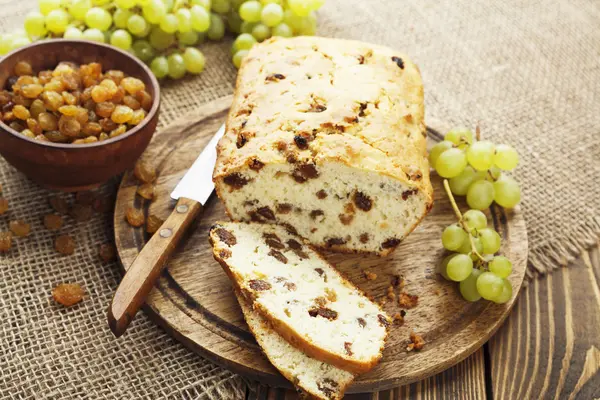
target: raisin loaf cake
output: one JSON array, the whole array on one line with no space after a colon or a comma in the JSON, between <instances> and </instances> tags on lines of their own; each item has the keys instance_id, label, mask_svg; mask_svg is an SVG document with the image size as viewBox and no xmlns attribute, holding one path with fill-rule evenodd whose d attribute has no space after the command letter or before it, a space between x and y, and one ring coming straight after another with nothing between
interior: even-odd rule
<instances>
[{"instance_id":1,"label":"raisin loaf cake","mask_svg":"<svg viewBox=\"0 0 600 400\"><path fill-rule=\"evenodd\" d=\"M278 334L272 330L267 321L251 307L237 290L236 295L246 321L261 348L269 360L281 373L284 377L290 381L300 390L317 399L328 400L334 400L341 399L347 386L352 382L355 376L351 373L309 357L304 353L291 345Z\"/></svg>"},{"instance_id":2,"label":"raisin loaf cake","mask_svg":"<svg viewBox=\"0 0 600 400\"><path fill-rule=\"evenodd\" d=\"M209 235L214 257L221 265L244 297L273 327L283 338L309 356L353 373L362 373L368 371L379 361L390 324L390 318L358 289L340 275L338 271L307 245L302 244L300 238L289 233L282 226L270 224L228 222L215 224L211 229Z\"/></svg>"},{"instance_id":3,"label":"raisin loaf cake","mask_svg":"<svg viewBox=\"0 0 600 400\"><path fill-rule=\"evenodd\" d=\"M238 221L274 222L288 226L316 246L341 251L373 252L384 255L392 251L404 237L412 231L432 206L432 194L426 150L422 80L417 66L403 55L389 48L354 41L309 37L297 37L288 39L275 38L253 47L239 71L233 103L228 116L225 135L218 144L218 157L213 176L218 194L232 219Z\"/></svg>"}]
</instances>

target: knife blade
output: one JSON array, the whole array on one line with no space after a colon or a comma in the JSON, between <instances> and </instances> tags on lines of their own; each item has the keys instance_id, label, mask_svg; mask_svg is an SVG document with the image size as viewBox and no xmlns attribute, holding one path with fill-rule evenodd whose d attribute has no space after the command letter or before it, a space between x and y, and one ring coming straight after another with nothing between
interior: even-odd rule
<instances>
[{"instance_id":1,"label":"knife blade","mask_svg":"<svg viewBox=\"0 0 600 400\"><path fill-rule=\"evenodd\" d=\"M197 201L204 205L214 190L214 184L212 180L212 175L217 156L216 149L217 143L224 134L226 125L222 125L212 138L187 172L177 185L170 195L172 199L177 200L181 197L192 199Z\"/></svg>"},{"instance_id":2,"label":"knife blade","mask_svg":"<svg viewBox=\"0 0 600 400\"><path fill-rule=\"evenodd\" d=\"M171 214L141 250L125 274L114 295L107 314L108 323L110 328L116 337L121 336L125 331L144 302L159 276L167 261L185 232L192 222L199 214L214 190L212 175L217 156L216 151L216 145L224 133L225 127L221 126L177 185L171 194L172 198L177 200L177 204Z\"/></svg>"}]
</instances>

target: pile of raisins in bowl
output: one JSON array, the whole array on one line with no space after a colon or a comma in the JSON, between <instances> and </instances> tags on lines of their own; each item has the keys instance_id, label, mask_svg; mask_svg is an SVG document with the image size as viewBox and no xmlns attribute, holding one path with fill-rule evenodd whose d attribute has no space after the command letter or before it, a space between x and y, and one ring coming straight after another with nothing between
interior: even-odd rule
<instances>
[{"instance_id":1,"label":"pile of raisins in bowl","mask_svg":"<svg viewBox=\"0 0 600 400\"><path fill-rule=\"evenodd\" d=\"M60 62L54 70L44 70L35 75L31 65L21 60L14 68L14 75L7 79L5 90L0 91L0 120L24 136L36 140L58 143L85 144L106 140L121 135L143 121L152 106L153 100L142 81L134 77L129 77L119 70L102 71L102 65L98 63L83 64L79 66L70 62Z\"/></svg>"}]
</instances>

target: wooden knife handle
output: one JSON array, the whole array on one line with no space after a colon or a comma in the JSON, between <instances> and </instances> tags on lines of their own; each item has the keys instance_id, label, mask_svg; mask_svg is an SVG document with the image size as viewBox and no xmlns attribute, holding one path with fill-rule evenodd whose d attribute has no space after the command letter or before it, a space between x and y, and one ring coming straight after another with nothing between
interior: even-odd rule
<instances>
[{"instance_id":1,"label":"wooden knife handle","mask_svg":"<svg viewBox=\"0 0 600 400\"><path fill-rule=\"evenodd\" d=\"M108 310L108 325L116 337L122 336L149 293L174 249L191 223L202 210L202 206L199 202L185 198L180 198L171 214L159 229L145 245L125 274L115 293Z\"/></svg>"}]
</instances>

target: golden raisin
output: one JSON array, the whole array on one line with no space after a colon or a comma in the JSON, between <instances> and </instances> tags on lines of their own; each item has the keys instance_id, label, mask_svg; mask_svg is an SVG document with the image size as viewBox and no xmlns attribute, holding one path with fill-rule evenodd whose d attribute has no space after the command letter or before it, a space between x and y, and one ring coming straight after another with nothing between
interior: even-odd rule
<instances>
[{"instance_id":1,"label":"golden raisin","mask_svg":"<svg viewBox=\"0 0 600 400\"><path fill-rule=\"evenodd\" d=\"M120 125L108 135L111 138L121 135L126 132L127 129L125 125Z\"/></svg>"},{"instance_id":2,"label":"golden raisin","mask_svg":"<svg viewBox=\"0 0 600 400\"><path fill-rule=\"evenodd\" d=\"M100 257L103 262L108 263L116 259L116 251L114 246L110 244L102 244L99 249L99 255Z\"/></svg>"},{"instance_id":3,"label":"golden raisin","mask_svg":"<svg viewBox=\"0 0 600 400\"><path fill-rule=\"evenodd\" d=\"M144 90L141 91L135 94L136 99L140 104L142 108L146 111L150 110L152 106L152 98L150 94Z\"/></svg>"},{"instance_id":4,"label":"golden raisin","mask_svg":"<svg viewBox=\"0 0 600 400\"><path fill-rule=\"evenodd\" d=\"M64 115L66 116L73 117L79 113L79 107L78 107L74 105L66 105L59 107L58 111Z\"/></svg>"},{"instance_id":5,"label":"golden raisin","mask_svg":"<svg viewBox=\"0 0 600 400\"><path fill-rule=\"evenodd\" d=\"M102 133L98 136L99 141L103 141L109 139L109 136L105 133L104 132Z\"/></svg>"},{"instance_id":6,"label":"golden raisin","mask_svg":"<svg viewBox=\"0 0 600 400\"><path fill-rule=\"evenodd\" d=\"M128 123L128 124L133 125L137 125L143 121L145 117L145 112L143 109L139 109L135 111L134 111L131 119Z\"/></svg>"},{"instance_id":7,"label":"golden raisin","mask_svg":"<svg viewBox=\"0 0 600 400\"><path fill-rule=\"evenodd\" d=\"M137 194L141 196L143 198L148 200L152 200L154 197L154 193L155 189L153 184L149 183L145 183L140 186L139 186L137 190Z\"/></svg>"},{"instance_id":8,"label":"golden raisin","mask_svg":"<svg viewBox=\"0 0 600 400\"><path fill-rule=\"evenodd\" d=\"M80 100L81 102L85 102L91 99L91 92L92 88L91 87L87 87L89 88L84 89L80 96Z\"/></svg>"},{"instance_id":9,"label":"golden raisin","mask_svg":"<svg viewBox=\"0 0 600 400\"><path fill-rule=\"evenodd\" d=\"M57 129L58 127L58 122L57 118L53 114L46 112L41 112L43 113L39 114L38 121L40 125L41 128L46 131L53 131Z\"/></svg>"},{"instance_id":10,"label":"golden raisin","mask_svg":"<svg viewBox=\"0 0 600 400\"><path fill-rule=\"evenodd\" d=\"M136 164L134 168L134 174L137 179L144 183L153 183L156 179L156 170L152 166L145 162L140 159Z\"/></svg>"},{"instance_id":11,"label":"golden raisin","mask_svg":"<svg viewBox=\"0 0 600 400\"><path fill-rule=\"evenodd\" d=\"M69 206L66 200L58 195L54 195L49 198L49 203L52 208L57 212L61 214L67 214L69 210Z\"/></svg>"},{"instance_id":12,"label":"golden raisin","mask_svg":"<svg viewBox=\"0 0 600 400\"><path fill-rule=\"evenodd\" d=\"M59 93L65 90L66 89L64 84L62 80L54 78L52 78L49 82L44 85L44 91L51 91Z\"/></svg>"},{"instance_id":13,"label":"golden raisin","mask_svg":"<svg viewBox=\"0 0 600 400\"><path fill-rule=\"evenodd\" d=\"M39 135L35 136L34 140L41 141L51 141L44 135Z\"/></svg>"},{"instance_id":14,"label":"golden raisin","mask_svg":"<svg viewBox=\"0 0 600 400\"><path fill-rule=\"evenodd\" d=\"M30 84L23 86L21 90L24 96L28 98L34 99L38 97L43 91L44 88L39 84Z\"/></svg>"},{"instance_id":15,"label":"golden raisin","mask_svg":"<svg viewBox=\"0 0 600 400\"><path fill-rule=\"evenodd\" d=\"M8 231L9 232L0 232L0 253L8 252L10 249L12 245L12 232Z\"/></svg>"},{"instance_id":16,"label":"golden raisin","mask_svg":"<svg viewBox=\"0 0 600 400\"><path fill-rule=\"evenodd\" d=\"M97 103L108 101L112 96L112 94L110 94L108 89L103 86L97 85L92 88L91 95L93 100Z\"/></svg>"},{"instance_id":17,"label":"golden raisin","mask_svg":"<svg viewBox=\"0 0 600 400\"><path fill-rule=\"evenodd\" d=\"M32 75L33 71L32 67L28 62L24 61L20 61L15 65L14 70L15 75L19 76L28 75Z\"/></svg>"},{"instance_id":18,"label":"golden raisin","mask_svg":"<svg viewBox=\"0 0 600 400\"><path fill-rule=\"evenodd\" d=\"M78 97L71 93L66 91L63 91L61 95L62 95L63 99L65 104L72 106L77 105L78 101Z\"/></svg>"},{"instance_id":19,"label":"golden raisin","mask_svg":"<svg viewBox=\"0 0 600 400\"><path fill-rule=\"evenodd\" d=\"M38 118L38 116L42 113L46 112L46 108L42 100L38 99L35 99L32 103L30 107L30 112L32 117L34 118Z\"/></svg>"},{"instance_id":20,"label":"golden raisin","mask_svg":"<svg viewBox=\"0 0 600 400\"><path fill-rule=\"evenodd\" d=\"M44 225L47 229L52 231L57 230L59 230L63 225L63 217L57 214L49 214L44 216Z\"/></svg>"},{"instance_id":21,"label":"golden raisin","mask_svg":"<svg viewBox=\"0 0 600 400\"><path fill-rule=\"evenodd\" d=\"M118 70L109 70L104 74L105 78L110 79L116 83L118 86L125 76L123 72Z\"/></svg>"},{"instance_id":22,"label":"golden raisin","mask_svg":"<svg viewBox=\"0 0 600 400\"><path fill-rule=\"evenodd\" d=\"M133 110L137 110L141 108L141 107L140 103L133 97L128 95L123 98L123 103L126 107L127 106Z\"/></svg>"},{"instance_id":23,"label":"golden raisin","mask_svg":"<svg viewBox=\"0 0 600 400\"><path fill-rule=\"evenodd\" d=\"M14 96L13 95L13 100L14 104L18 105L22 105L26 107L29 107L31 104L33 100L31 99L26 98L23 96L19 94Z\"/></svg>"},{"instance_id":24,"label":"golden raisin","mask_svg":"<svg viewBox=\"0 0 600 400\"><path fill-rule=\"evenodd\" d=\"M134 94L142 90L145 90L145 84L139 79L131 77L126 77L121 81L120 86L124 88L129 94Z\"/></svg>"},{"instance_id":25,"label":"golden raisin","mask_svg":"<svg viewBox=\"0 0 600 400\"><path fill-rule=\"evenodd\" d=\"M0 197L0 215L4 214L8 209L9 204L7 199L3 197Z\"/></svg>"},{"instance_id":26,"label":"golden raisin","mask_svg":"<svg viewBox=\"0 0 600 400\"><path fill-rule=\"evenodd\" d=\"M47 71L41 71L38 75L39 79L41 84L45 84L51 81L52 77L52 71L51 71L45 70Z\"/></svg>"},{"instance_id":27,"label":"golden raisin","mask_svg":"<svg viewBox=\"0 0 600 400\"><path fill-rule=\"evenodd\" d=\"M47 109L51 111L57 111L64 103L63 97L55 91L45 91L42 95L42 99Z\"/></svg>"},{"instance_id":28,"label":"golden raisin","mask_svg":"<svg viewBox=\"0 0 600 400\"><path fill-rule=\"evenodd\" d=\"M56 286L52 291L52 295L55 301L63 306L68 307L75 305L83 300L84 292L82 288L79 284L67 283L63 283Z\"/></svg>"},{"instance_id":29,"label":"golden raisin","mask_svg":"<svg viewBox=\"0 0 600 400\"><path fill-rule=\"evenodd\" d=\"M147 220L146 227L146 232L152 234L159 230L160 228L164 222L165 221L159 218L154 215L149 215Z\"/></svg>"},{"instance_id":30,"label":"golden raisin","mask_svg":"<svg viewBox=\"0 0 600 400\"><path fill-rule=\"evenodd\" d=\"M95 113L99 116L103 118L107 118L111 117L112 114L115 109L115 104L111 102L103 102L96 104L95 111Z\"/></svg>"},{"instance_id":31,"label":"golden raisin","mask_svg":"<svg viewBox=\"0 0 600 400\"><path fill-rule=\"evenodd\" d=\"M129 207L126 212L125 218L130 225L134 227L139 227L143 225L145 219L142 210L137 209L132 207Z\"/></svg>"},{"instance_id":32,"label":"golden raisin","mask_svg":"<svg viewBox=\"0 0 600 400\"><path fill-rule=\"evenodd\" d=\"M98 142L98 138L94 136L89 136L83 139L82 139L85 144L93 143Z\"/></svg>"},{"instance_id":33,"label":"golden raisin","mask_svg":"<svg viewBox=\"0 0 600 400\"><path fill-rule=\"evenodd\" d=\"M20 133L24 136L32 139L36 137L36 133L35 135L31 130L27 129L24 130Z\"/></svg>"},{"instance_id":34,"label":"golden raisin","mask_svg":"<svg viewBox=\"0 0 600 400\"><path fill-rule=\"evenodd\" d=\"M37 120L33 118L28 118L26 122L29 130L36 135L42 134L43 130Z\"/></svg>"},{"instance_id":35,"label":"golden raisin","mask_svg":"<svg viewBox=\"0 0 600 400\"><path fill-rule=\"evenodd\" d=\"M62 62L57 65L52 74L54 77L58 77L65 74L72 73L73 71L73 67L74 66L69 63L65 62Z\"/></svg>"},{"instance_id":36,"label":"golden raisin","mask_svg":"<svg viewBox=\"0 0 600 400\"><path fill-rule=\"evenodd\" d=\"M126 123L131 120L131 119L133 115L133 111L130 107L121 105L117 105L114 110L111 116L112 121L119 124L123 124Z\"/></svg>"},{"instance_id":37,"label":"golden raisin","mask_svg":"<svg viewBox=\"0 0 600 400\"><path fill-rule=\"evenodd\" d=\"M66 255L70 255L74 253L75 247L75 243L72 237L68 235L60 235L55 240L55 249L60 253Z\"/></svg>"},{"instance_id":38,"label":"golden raisin","mask_svg":"<svg viewBox=\"0 0 600 400\"><path fill-rule=\"evenodd\" d=\"M106 132L110 132L114 130L119 126L109 118L104 118L100 120L99 123L104 131Z\"/></svg>"},{"instance_id":39,"label":"golden raisin","mask_svg":"<svg viewBox=\"0 0 600 400\"><path fill-rule=\"evenodd\" d=\"M72 141L71 144L85 144L85 143L84 139L76 139Z\"/></svg>"},{"instance_id":40,"label":"golden raisin","mask_svg":"<svg viewBox=\"0 0 600 400\"><path fill-rule=\"evenodd\" d=\"M92 216L92 207L89 205L78 204L74 204L71 210L70 214L73 219L78 222L81 222L89 220Z\"/></svg>"},{"instance_id":41,"label":"golden raisin","mask_svg":"<svg viewBox=\"0 0 600 400\"><path fill-rule=\"evenodd\" d=\"M26 223L25 221L19 220L14 220L9 222L9 228L15 236L20 237L25 237L29 235L30 231L30 224Z\"/></svg>"},{"instance_id":42,"label":"golden raisin","mask_svg":"<svg viewBox=\"0 0 600 400\"><path fill-rule=\"evenodd\" d=\"M116 83L113 80L109 79L104 79L100 84L100 86L104 87L107 91L110 97L114 96L117 92L118 91L118 87Z\"/></svg>"},{"instance_id":43,"label":"golden raisin","mask_svg":"<svg viewBox=\"0 0 600 400\"><path fill-rule=\"evenodd\" d=\"M84 124L88 121L89 117L89 112L87 109L80 107L76 107L76 111L74 117L80 124Z\"/></svg>"},{"instance_id":44,"label":"golden raisin","mask_svg":"<svg viewBox=\"0 0 600 400\"><path fill-rule=\"evenodd\" d=\"M76 119L69 117L63 116L60 117L58 125L59 125L59 131L66 136L73 138L78 138L81 130L81 125Z\"/></svg>"},{"instance_id":45,"label":"golden raisin","mask_svg":"<svg viewBox=\"0 0 600 400\"><path fill-rule=\"evenodd\" d=\"M16 118L23 120L28 120L26 119L30 118L30 114L29 110L25 107L21 105L16 105L13 109L12 111Z\"/></svg>"},{"instance_id":46,"label":"golden raisin","mask_svg":"<svg viewBox=\"0 0 600 400\"><path fill-rule=\"evenodd\" d=\"M22 132L25 128L23 124L22 123L17 121L14 121L9 124L10 127L18 132Z\"/></svg>"},{"instance_id":47,"label":"golden raisin","mask_svg":"<svg viewBox=\"0 0 600 400\"><path fill-rule=\"evenodd\" d=\"M98 136L102 131L102 127L99 123L95 122L88 122L83 126L82 131L85 135L90 136Z\"/></svg>"},{"instance_id":48,"label":"golden raisin","mask_svg":"<svg viewBox=\"0 0 600 400\"><path fill-rule=\"evenodd\" d=\"M121 103L123 99L126 94L125 90L121 87L119 86L116 93L112 96L111 101L112 102L116 104L117 104Z\"/></svg>"},{"instance_id":49,"label":"golden raisin","mask_svg":"<svg viewBox=\"0 0 600 400\"><path fill-rule=\"evenodd\" d=\"M48 131L43 134L45 135L38 135L44 137L48 140L55 143L65 143L69 142L70 138L59 131L54 130L56 131ZM37 135L36 138L38 137Z\"/></svg>"}]
</instances>

